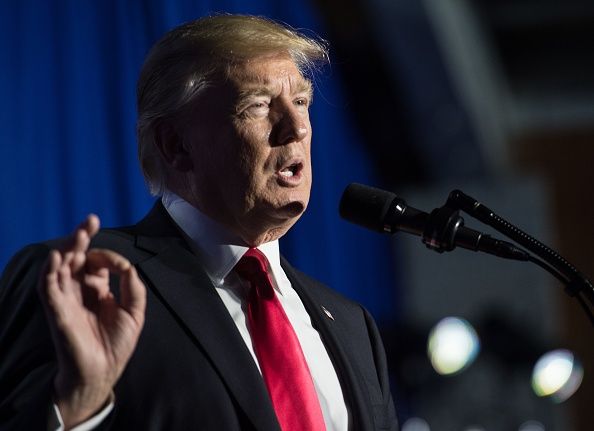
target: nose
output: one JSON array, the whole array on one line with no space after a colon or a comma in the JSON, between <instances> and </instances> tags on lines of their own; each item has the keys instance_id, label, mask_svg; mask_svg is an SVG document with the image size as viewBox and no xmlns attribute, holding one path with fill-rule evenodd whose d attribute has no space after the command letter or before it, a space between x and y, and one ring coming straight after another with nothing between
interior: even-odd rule
<instances>
[{"instance_id":1,"label":"nose","mask_svg":"<svg viewBox=\"0 0 594 431\"><path fill-rule=\"evenodd\" d=\"M278 119L274 125L271 135L273 145L285 145L305 139L308 135L310 131L309 117L307 112L295 107L288 107L280 112Z\"/></svg>"}]
</instances>

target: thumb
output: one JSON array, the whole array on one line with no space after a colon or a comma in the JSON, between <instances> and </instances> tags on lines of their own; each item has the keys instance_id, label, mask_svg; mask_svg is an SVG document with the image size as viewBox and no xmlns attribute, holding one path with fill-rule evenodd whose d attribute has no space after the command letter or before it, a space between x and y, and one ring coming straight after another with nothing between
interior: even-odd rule
<instances>
[{"instance_id":1,"label":"thumb","mask_svg":"<svg viewBox=\"0 0 594 431\"><path fill-rule=\"evenodd\" d=\"M120 299L121 305L133 318L137 322L139 326L143 326L146 306L146 288L144 284L140 279L134 266L130 265L128 269L120 274Z\"/></svg>"}]
</instances>

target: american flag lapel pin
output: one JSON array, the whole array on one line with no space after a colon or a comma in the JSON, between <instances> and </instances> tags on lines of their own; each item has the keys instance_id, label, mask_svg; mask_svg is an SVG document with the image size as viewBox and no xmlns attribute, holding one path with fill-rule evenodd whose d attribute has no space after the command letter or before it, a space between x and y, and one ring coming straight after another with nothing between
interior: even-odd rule
<instances>
[{"instance_id":1,"label":"american flag lapel pin","mask_svg":"<svg viewBox=\"0 0 594 431\"><path fill-rule=\"evenodd\" d=\"M328 309L323 306L321 306L321 308L328 318L334 321L335 320L332 314Z\"/></svg>"}]
</instances>

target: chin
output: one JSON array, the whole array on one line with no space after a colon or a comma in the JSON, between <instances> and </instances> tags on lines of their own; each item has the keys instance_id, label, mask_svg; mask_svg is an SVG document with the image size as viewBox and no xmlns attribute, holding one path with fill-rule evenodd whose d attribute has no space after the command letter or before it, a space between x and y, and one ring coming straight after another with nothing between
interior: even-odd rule
<instances>
[{"instance_id":1,"label":"chin","mask_svg":"<svg viewBox=\"0 0 594 431\"><path fill-rule=\"evenodd\" d=\"M298 217L302 215L306 208L306 203L299 201L295 201L287 204L282 207L281 210L282 213L290 218Z\"/></svg>"}]
</instances>

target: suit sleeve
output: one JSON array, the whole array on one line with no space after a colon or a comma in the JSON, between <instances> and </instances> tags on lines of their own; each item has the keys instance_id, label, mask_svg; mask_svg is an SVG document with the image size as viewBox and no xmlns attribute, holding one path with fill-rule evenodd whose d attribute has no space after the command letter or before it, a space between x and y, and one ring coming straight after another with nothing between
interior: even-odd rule
<instances>
[{"instance_id":1,"label":"suit sleeve","mask_svg":"<svg viewBox=\"0 0 594 431\"><path fill-rule=\"evenodd\" d=\"M49 252L49 248L40 244L25 248L9 262L0 281L0 430L46 430L52 402L52 383L56 371L53 346L43 310L36 289L38 276Z\"/></svg>"},{"instance_id":2,"label":"suit sleeve","mask_svg":"<svg viewBox=\"0 0 594 431\"><path fill-rule=\"evenodd\" d=\"M50 424L50 418L55 415L53 401L53 381L57 370L53 343L44 311L37 290L38 278L51 248L45 245L37 244L25 248L10 261L0 279L0 430L6 431L10 430L47 431ZM93 425L95 430L108 429L111 415L99 425Z\"/></svg>"}]
</instances>

